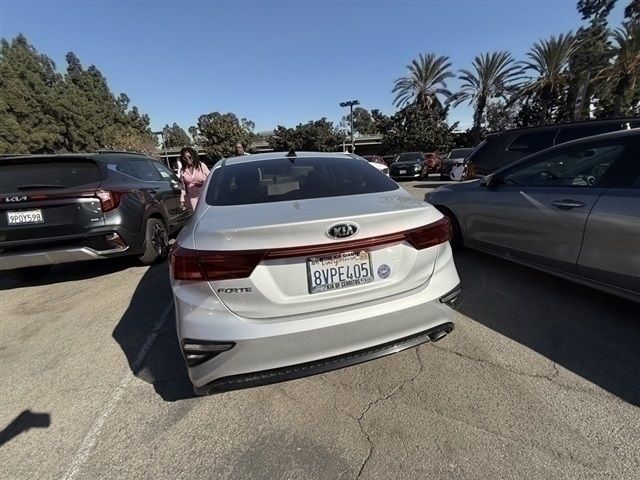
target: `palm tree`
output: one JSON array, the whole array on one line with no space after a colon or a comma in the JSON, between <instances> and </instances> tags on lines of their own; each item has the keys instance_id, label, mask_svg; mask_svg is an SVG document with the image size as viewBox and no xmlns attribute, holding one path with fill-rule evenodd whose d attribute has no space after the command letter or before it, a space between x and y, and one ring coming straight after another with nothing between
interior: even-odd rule
<instances>
[{"instance_id":1,"label":"palm tree","mask_svg":"<svg viewBox=\"0 0 640 480\"><path fill-rule=\"evenodd\" d=\"M612 35L615 45L613 49L615 57L614 61L599 73L598 77L604 78L606 82L613 86L612 91L614 99L613 110L613 115L621 115L625 113L623 108L625 97L630 91L634 91L639 84L640 72L640 20L633 20L626 23L623 28L617 29Z\"/></svg>"},{"instance_id":2,"label":"palm tree","mask_svg":"<svg viewBox=\"0 0 640 480\"><path fill-rule=\"evenodd\" d=\"M515 63L510 53L501 50L501 52L485 53L475 57L473 63L473 71L462 69L458 78L463 82L460 91L453 95L451 100L455 107L465 102L475 105L473 126L475 143L479 140L480 136L481 123L488 100L497 97L506 98L507 93L511 91L514 83L519 79L523 68Z\"/></svg>"},{"instance_id":3,"label":"palm tree","mask_svg":"<svg viewBox=\"0 0 640 480\"><path fill-rule=\"evenodd\" d=\"M398 109L409 104L414 104L420 107L430 108L441 105L438 95L448 98L451 93L447 88L446 80L454 76L450 69L451 65L447 56L436 56L433 52L425 55L421 54L407 66L409 74L396 80L392 91L395 95L394 104Z\"/></svg>"},{"instance_id":4,"label":"palm tree","mask_svg":"<svg viewBox=\"0 0 640 480\"><path fill-rule=\"evenodd\" d=\"M568 84L569 78L568 70L569 61L577 46L576 40L570 32L566 34L561 34L557 37L552 36L547 40L536 42L528 54L529 61L521 62L525 70L533 70L538 74L537 78L532 78L522 87L521 94L528 97L538 97L547 122L552 121L554 107L562 103L561 97Z\"/></svg>"}]
</instances>

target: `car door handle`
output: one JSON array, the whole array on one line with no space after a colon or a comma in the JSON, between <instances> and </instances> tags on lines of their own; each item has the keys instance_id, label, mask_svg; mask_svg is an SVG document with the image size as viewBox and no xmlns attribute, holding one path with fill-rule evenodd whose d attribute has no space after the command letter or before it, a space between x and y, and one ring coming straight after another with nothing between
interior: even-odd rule
<instances>
[{"instance_id":1,"label":"car door handle","mask_svg":"<svg viewBox=\"0 0 640 480\"><path fill-rule=\"evenodd\" d=\"M568 210L576 208L584 207L586 204L583 202L578 201L569 199L565 199L561 200L552 201L551 205L559 209Z\"/></svg>"}]
</instances>

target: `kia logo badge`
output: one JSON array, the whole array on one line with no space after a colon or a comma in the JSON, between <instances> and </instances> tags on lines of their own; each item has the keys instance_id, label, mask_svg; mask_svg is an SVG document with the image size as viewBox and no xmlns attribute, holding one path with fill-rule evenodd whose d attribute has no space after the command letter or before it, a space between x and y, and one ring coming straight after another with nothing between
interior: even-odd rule
<instances>
[{"instance_id":1,"label":"kia logo badge","mask_svg":"<svg viewBox=\"0 0 640 480\"><path fill-rule=\"evenodd\" d=\"M14 196L12 197L7 197L4 199L5 203L15 203L25 201L27 201L28 197L26 196Z\"/></svg>"},{"instance_id":2,"label":"kia logo badge","mask_svg":"<svg viewBox=\"0 0 640 480\"><path fill-rule=\"evenodd\" d=\"M327 233L330 238L337 239L347 238L355 235L358 231L358 227L355 223L351 222L343 222L345 223L340 223L330 226Z\"/></svg>"}]
</instances>

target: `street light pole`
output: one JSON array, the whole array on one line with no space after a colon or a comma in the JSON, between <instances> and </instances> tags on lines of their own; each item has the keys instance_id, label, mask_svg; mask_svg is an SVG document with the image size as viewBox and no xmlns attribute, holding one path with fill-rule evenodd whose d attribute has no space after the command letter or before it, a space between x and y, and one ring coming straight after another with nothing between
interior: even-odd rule
<instances>
[{"instance_id":1,"label":"street light pole","mask_svg":"<svg viewBox=\"0 0 640 480\"><path fill-rule=\"evenodd\" d=\"M350 100L352 101L341 102L340 105L342 107L350 107L350 125L351 147L351 153L354 153L355 149L354 139L353 120L353 107L354 105L358 105L361 103L357 100Z\"/></svg>"},{"instance_id":2,"label":"street light pole","mask_svg":"<svg viewBox=\"0 0 640 480\"><path fill-rule=\"evenodd\" d=\"M162 140L163 146L165 153L165 163L167 167L167 168L171 169L171 165L170 165L168 157L168 153L164 134L163 130L158 132L152 132L152 134L156 135L160 135Z\"/></svg>"}]
</instances>

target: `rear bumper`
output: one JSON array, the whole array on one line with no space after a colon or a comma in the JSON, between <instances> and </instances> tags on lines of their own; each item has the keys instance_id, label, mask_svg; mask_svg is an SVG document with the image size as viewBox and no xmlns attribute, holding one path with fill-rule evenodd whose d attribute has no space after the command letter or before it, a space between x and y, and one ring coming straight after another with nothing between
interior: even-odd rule
<instances>
[{"instance_id":1,"label":"rear bumper","mask_svg":"<svg viewBox=\"0 0 640 480\"><path fill-rule=\"evenodd\" d=\"M0 271L39 266L93 260L128 254L129 247L124 247L107 250L98 251L89 247L79 247L81 248L51 249L24 251L14 253L0 253Z\"/></svg>"},{"instance_id":2,"label":"rear bumper","mask_svg":"<svg viewBox=\"0 0 640 480\"><path fill-rule=\"evenodd\" d=\"M0 242L0 271L48 265L102 259L126 255L139 254L144 244L144 231L133 232L120 225L109 225L93 228L82 234L76 234L63 236L13 241Z\"/></svg>"},{"instance_id":3,"label":"rear bumper","mask_svg":"<svg viewBox=\"0 0 640 480\"><path fill-rule=\"evenodd\" d=\"M448 322L431 329L377 346L342 355L310 362L279 368L220 378L201 387L195 386L194 390L196 394L203 395L264 385L301 378L317 374L323 373L372 360L408 349L426 342L440 340L454 329L454 323Z\"/></svg>"},{"instance_id":4,"label":"rear bumper","mask_svg":"<svg viewBox=\"0 0 640 480\"><path fill-rule=\"evenodd\" d=\"M404 295L377 303L347 306L339 310L292 318L257 320L240 317L230 312L203 282L177 282L173 284L176 309L178 337L182 345L185 341L214 342L226 342L234 346L199 365L187 367L196 393L203 394L276 382L311 375L380 357L429 340L429 335L452 324L454 310L445 302L460 283L448 243L441 245L433 276L426 284Z\"/></svg>"}]
</instances>

